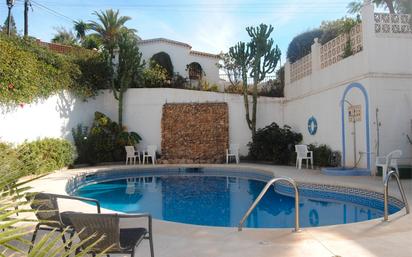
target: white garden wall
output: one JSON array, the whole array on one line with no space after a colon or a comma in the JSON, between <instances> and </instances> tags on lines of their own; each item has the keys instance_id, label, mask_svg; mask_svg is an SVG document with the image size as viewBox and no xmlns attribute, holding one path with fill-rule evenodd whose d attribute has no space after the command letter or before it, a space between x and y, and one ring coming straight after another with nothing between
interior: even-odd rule
<instances>
[{"instance_id":1,"label":"white garden wall","mask_svg":"<svg viewBox=\"0 0 412 257\"><path fill-rule=\"evenodd\" d=\"M2 140L16 143L20 143L26 140L33 140L40 137L61 137L71 140L71 129L80 123L87 126L91 125L95 111L103 112L117 122L117 102L107 89L94 99L84 102L76 99L67 94L61 94L35 104L25 106L9 112L3 111L1 115L0 136ZM126 94L124 112L124 124L130 130L138 132L144 138L140 145L143 149L147 144L156 144L160 150L161 142L161 120L163 103L179 103L196 102L200 103L211 102L227 102L229 107L229 128L230 142L241 144L241 155L247 155L247 143L251 141L251 134L245 121L245 115L243 97L239 95L176 89L158 88L160 89L129 89ZM282 124L283 114L282 100L273 98L260 97L258 111L258 127L263 127L273 122Z\"/></svg>"}]
</instances>

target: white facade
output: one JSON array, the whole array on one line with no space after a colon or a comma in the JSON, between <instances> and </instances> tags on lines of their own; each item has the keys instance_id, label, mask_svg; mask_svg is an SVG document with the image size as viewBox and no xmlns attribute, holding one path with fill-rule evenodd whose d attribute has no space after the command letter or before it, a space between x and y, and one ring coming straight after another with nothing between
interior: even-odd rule
<instances>
[{"instance_id":1,"label":"white facade","mask_svg":"<svg viewBox=\"0 0 412 257\"><path fill-rule=\"evenodd\" d=\"M407 135L412 136L412 32L405 21L406 15L374 14L373 6L369 4L362 9L362 22L360 32L357 38L361 40L362 50L354 55L342 60L333 60L333 64L323 65L325 61L322 56L322 47L317 41L313 44L309 62L296 62L292 69L292 64L286 63L285 107L284 122L300 130L303 134L305 143L324 143L330 145L333 149L341 151L345 158L345 165L351 167L359 160L359 167L368 167L374 170L375 157L385 155L396 149L401 149L404 157L398 162L411 165L412 151L412 144L407 140ZM349 122L348 113L349 104L362 106L361 120L354 124ZM310 116L316 117L318 124L318 132L314 135L309 135L307 127ZM334 55L333 45L331 50L324 50L324 54L330 54L326 58Z\"/></svg>"},{"instance_id":2,"label":"white facade","mask_svg":"<svg viewBox=\"0 0 412 257\"><path fill-rule=\"evenodd\" d=\"M184 77L189 77L187 66L194 61L200 64L204 72L203 78L213 84L219 84L219 67L218 69L219 56L214 54L206 53L192 50L191 46L185 43L162 38L157 38L155 39L141 40L139 44L139 48L146 63L148 63L152 56L157 53L162 52L167 53L170 57L174 68L174 72Z\"/></svg>"},{"instance_id":3,"label":"white facade","mask_svg":"<svg viewBox=\"0 0 412 257\"><path fill-rule=\"evenodd\" d=\"M91 99L86 102L80 101L65 92L43 101L10 111L3 110L0 114L0 140L19 144L25 140L32 140L45 137L61 137L72 141L71 130L79 124L91 127L95 111L101 112L109 116L112 120L117 121L117 102L109 90L104 90L95 99ZM243 100L243 96L239 95L166 88L139 88L126 91L123 123L127 126L129 131L137 131L143 139L140 146L143 150L149 144L156 144L161 151L161 124L162 108L165 103L181 103L194 102L198 103L215 102L227 102L229 109L229 128L230 142L240 144L240 153L245 156L248 152L247 144L251 141L251 133L245 121L245 114ZM281 124L283 117L282 99L262 97L259 102L258 127L263 127L275 121Z\"/></svg>"}]
</instances>

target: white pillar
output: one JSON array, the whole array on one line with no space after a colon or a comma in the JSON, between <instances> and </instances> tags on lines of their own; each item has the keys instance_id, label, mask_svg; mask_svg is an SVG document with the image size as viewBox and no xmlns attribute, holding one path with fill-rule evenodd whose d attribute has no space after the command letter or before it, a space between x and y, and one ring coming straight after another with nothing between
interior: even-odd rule
<instances>
[{"instance_id":1,"label":"white pillar","mask_svg":"<svg viewBox=\"0 0 412 257\"><path fill-rule=\"evenodd\" d=\"M290 82L291 76L291 71L290 73L291 66L290 68L290 63L289 59L287 59L285 65L285 85L287 85L291 84L291 80Z\"/></svg>"},{"instance_id":2,"label":"white pillar","mask_svg":"<svg viewBox=\"0 0 412 257\"><path fill-rule=\"evenodd\" d=\"M362 26L362 32L363 50L369 51L368 50L373 44L372 40L373 41L375 37L375 30L374 11L374 7L369 0L365 0L363 6L361 10Z\"/></svg>"},{"instance_id":3,"label":"white pillar","mask_svg":"<svg viewBox=\"0 0 412 257\"><path fill-rule=\"evenodd\" d=\"M312 61L311 59L312 65L312 74L317 71L321 69L321 53L320 48L321 50L321 45L318 38L316 38L315 37L314 42L311 46L311 55Z\"/></svg>"}]
</instances>

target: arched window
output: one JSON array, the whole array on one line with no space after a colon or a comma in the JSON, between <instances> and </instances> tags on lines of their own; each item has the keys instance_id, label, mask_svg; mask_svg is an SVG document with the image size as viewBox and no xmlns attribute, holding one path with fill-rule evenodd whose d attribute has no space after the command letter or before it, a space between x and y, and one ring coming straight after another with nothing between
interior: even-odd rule
<instances>
[{"instance_id":1,"label":"arched window","mask_svg":"<svg viewBox=\"0 0 412 257\"><path fill-rule=\"evenodd\" d=\"M187 68L189 75L189 79L194 80L201 80L203 76L203 72L204 74L202 67L199 63L195 62L193 62L188 65L187 64Z\"/></svg>"},{"instance_id":2,"label":"arched window","mask_svg":"<svg viewBox=\"0 0 412 257\"><path fill-rule=\"evenodd\" d=\"M155 63L163 67L167 72L169 76L169 78L173 77L174 72L173 69L173 65L170 56L166 53L164 52L160 52L155 54L150 58L151 63Z\"/></svg>"}]
</instances>

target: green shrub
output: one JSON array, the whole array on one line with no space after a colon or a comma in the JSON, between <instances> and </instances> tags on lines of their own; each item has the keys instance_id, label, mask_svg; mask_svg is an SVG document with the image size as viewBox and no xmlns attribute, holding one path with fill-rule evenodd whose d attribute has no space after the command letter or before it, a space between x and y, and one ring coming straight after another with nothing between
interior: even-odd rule
<instances>
[{"instance_id":1,"label":"green shrub","mask_svg":"<svg viewBox=\"0 0 412 257\"><path fill-rule=\"evenodd\" d=\"M298 60L305 56L311 52L311 47L314 42L315 37L316 38L320 38L323 34L323 30L319 29L315 29L300 34L294 37L290 43L287 50L287 57L291 63L293 63Z\"/></svg>"},{"instance_id":2,"label":"green shrub","mask_svg":"<svg viewBox=\"0 0 412 257\"><path fill-rule=\"evenodd\" d=\"M300 34L294 37L290 43L288 47L287 53L287 57L291 63L295 62L311 52L311 47L314 42L314 38L318 38L320 43L324 44L333 39L342 33L346 33L350 31L350 29L361 22L359 19L355 19L346 17L331 21L323 21L320 26L320 27Z\"/></svg>"},{"instance_id":3,"label":"green shrub","mask_svg":"<svg viewBox=\"0 0 412 257\"><path fill-rule=\"evenodd\" d=\"M324 144L319 145L315 144L308 144L308 150L313 151L314 165L315 165L319 167L331 167L338 166L340 161L340 154L341 153L332 151L332 149L328 146ZM337 158L338 160L335 159Z\"/></svg>"},{"instance_id":4,"label":"green shrub","mask_svg":"<svg viewBox=\"0 0 412 257\"><path fill-rule=\"evenodd\" d=\"M150 60L150 68L152 68L156 65L158 65L165 69L167 73L168 78L172 78L174 73L174 68L170 57L167 53L163 52L160 52L153 55Z\"/></svg>"},{"instance_id":5,"label":"green shrub","mask_svg":"<svg viewBox=\"0 0 412 257\"><path fill-rule=\"evenodd\" d=\"M70 142L66 140L61 139L49 138L42 139L30 142L26 142L18 146L17 149L19 159L22 163L27 174L38 174L50 172L68 166L72 164L74 159L74 148Z\"/></svg>"},{"instance_id":6,"label":"green shrub","mask_svg":"<svg viewBox=\"0 0 412 257\"><path fill-rule=\"evenodd\" d=\"M62 90L69 90L73 92L78 96L86 98L95 95L98 89L104 87L107 74L105 72L106 64L98 52L93 52L82 49L76 49L71 53L66 55L58 54L38 45L34 40L15 37L7 37L0 34L0 104L9 105L17 105L23 103L32 103L39 99L48 97Z\"/></svg>"},{"instance_id":7,"label":"green shrub","mask_svg":"<svg viewBox=\"0 0 412 257\"><path fill-rule=\"evenodd\" d=\"M128 132L125 128L121 128L118 124L102 113L96 111L92 127L89 129L80 125L72 129L72 133L77 151L77 156L76 163L85 163L94 164L102 162L110 162L123 160L125 155L124 145L134 145L140 143L141 137L135 132Z\"/></svg>"},{"instance_id":8,"label":"green shrub","mask_svg":"<svg viewBox=\"0 0 412 257\"><path fill-rule=\"evenodd\" d=\"M249 155L252 159L262 161L272 161L276 164L288 164L293 160L294 146L302 141L302 135L291 130L291 127L286 125L282 128L275 123L272 124L263 128L258 130L253 138L253 141L249 143Z\"/></svg>"},{"instance_id":9,"label":"green shrub","mask_svg":"<svg viewBox=\"0 0 412 257\"><path fill-rule=\"evenodd\" d=\"M172 79L170 87L175 88L182 88L180 89L186 88L188 83L187 79L182 76L178 74L175 74Z\"/></svg>"},{"instance_id":10,"label":"green shrub","mask_svg":"<svg viewBox=\"0 0 412 257\"><path fill-rule=\"evenodd\" d=\"M21 167L22 167L21 163L18 158L17 152L16 151L11 144L9 144L4 142L0 142L0 179L4 184L8 184L12 183L22 176Z\"/></svg>"},{"instance_id":11,"label":"green shrub","mask_svg":"<svg viewBox=\"0 0 412 257\"><path fill-rule=\"evenodd\" d=\"M143 72L142 76L144 77L142 79L143 83L142 87L154 88L163 87L167 84L168 78L168 72L161 66L157 64L152 63L149 68L146 68Z\"/></svg>"},{"instance_id":12,"label":"green shrub","mask_svg":"<svg viewBox=\"0 0 412 257\"><path fill-rule=\"evenodd\" d=\"M88 156L89 151L88 140L88 127L82 126L80 123L76 128L72 128L72 134L74 142L76 149L76 158L75 163L86 163L89 161L87 156Z\"/></svg>"}]
</instances>

